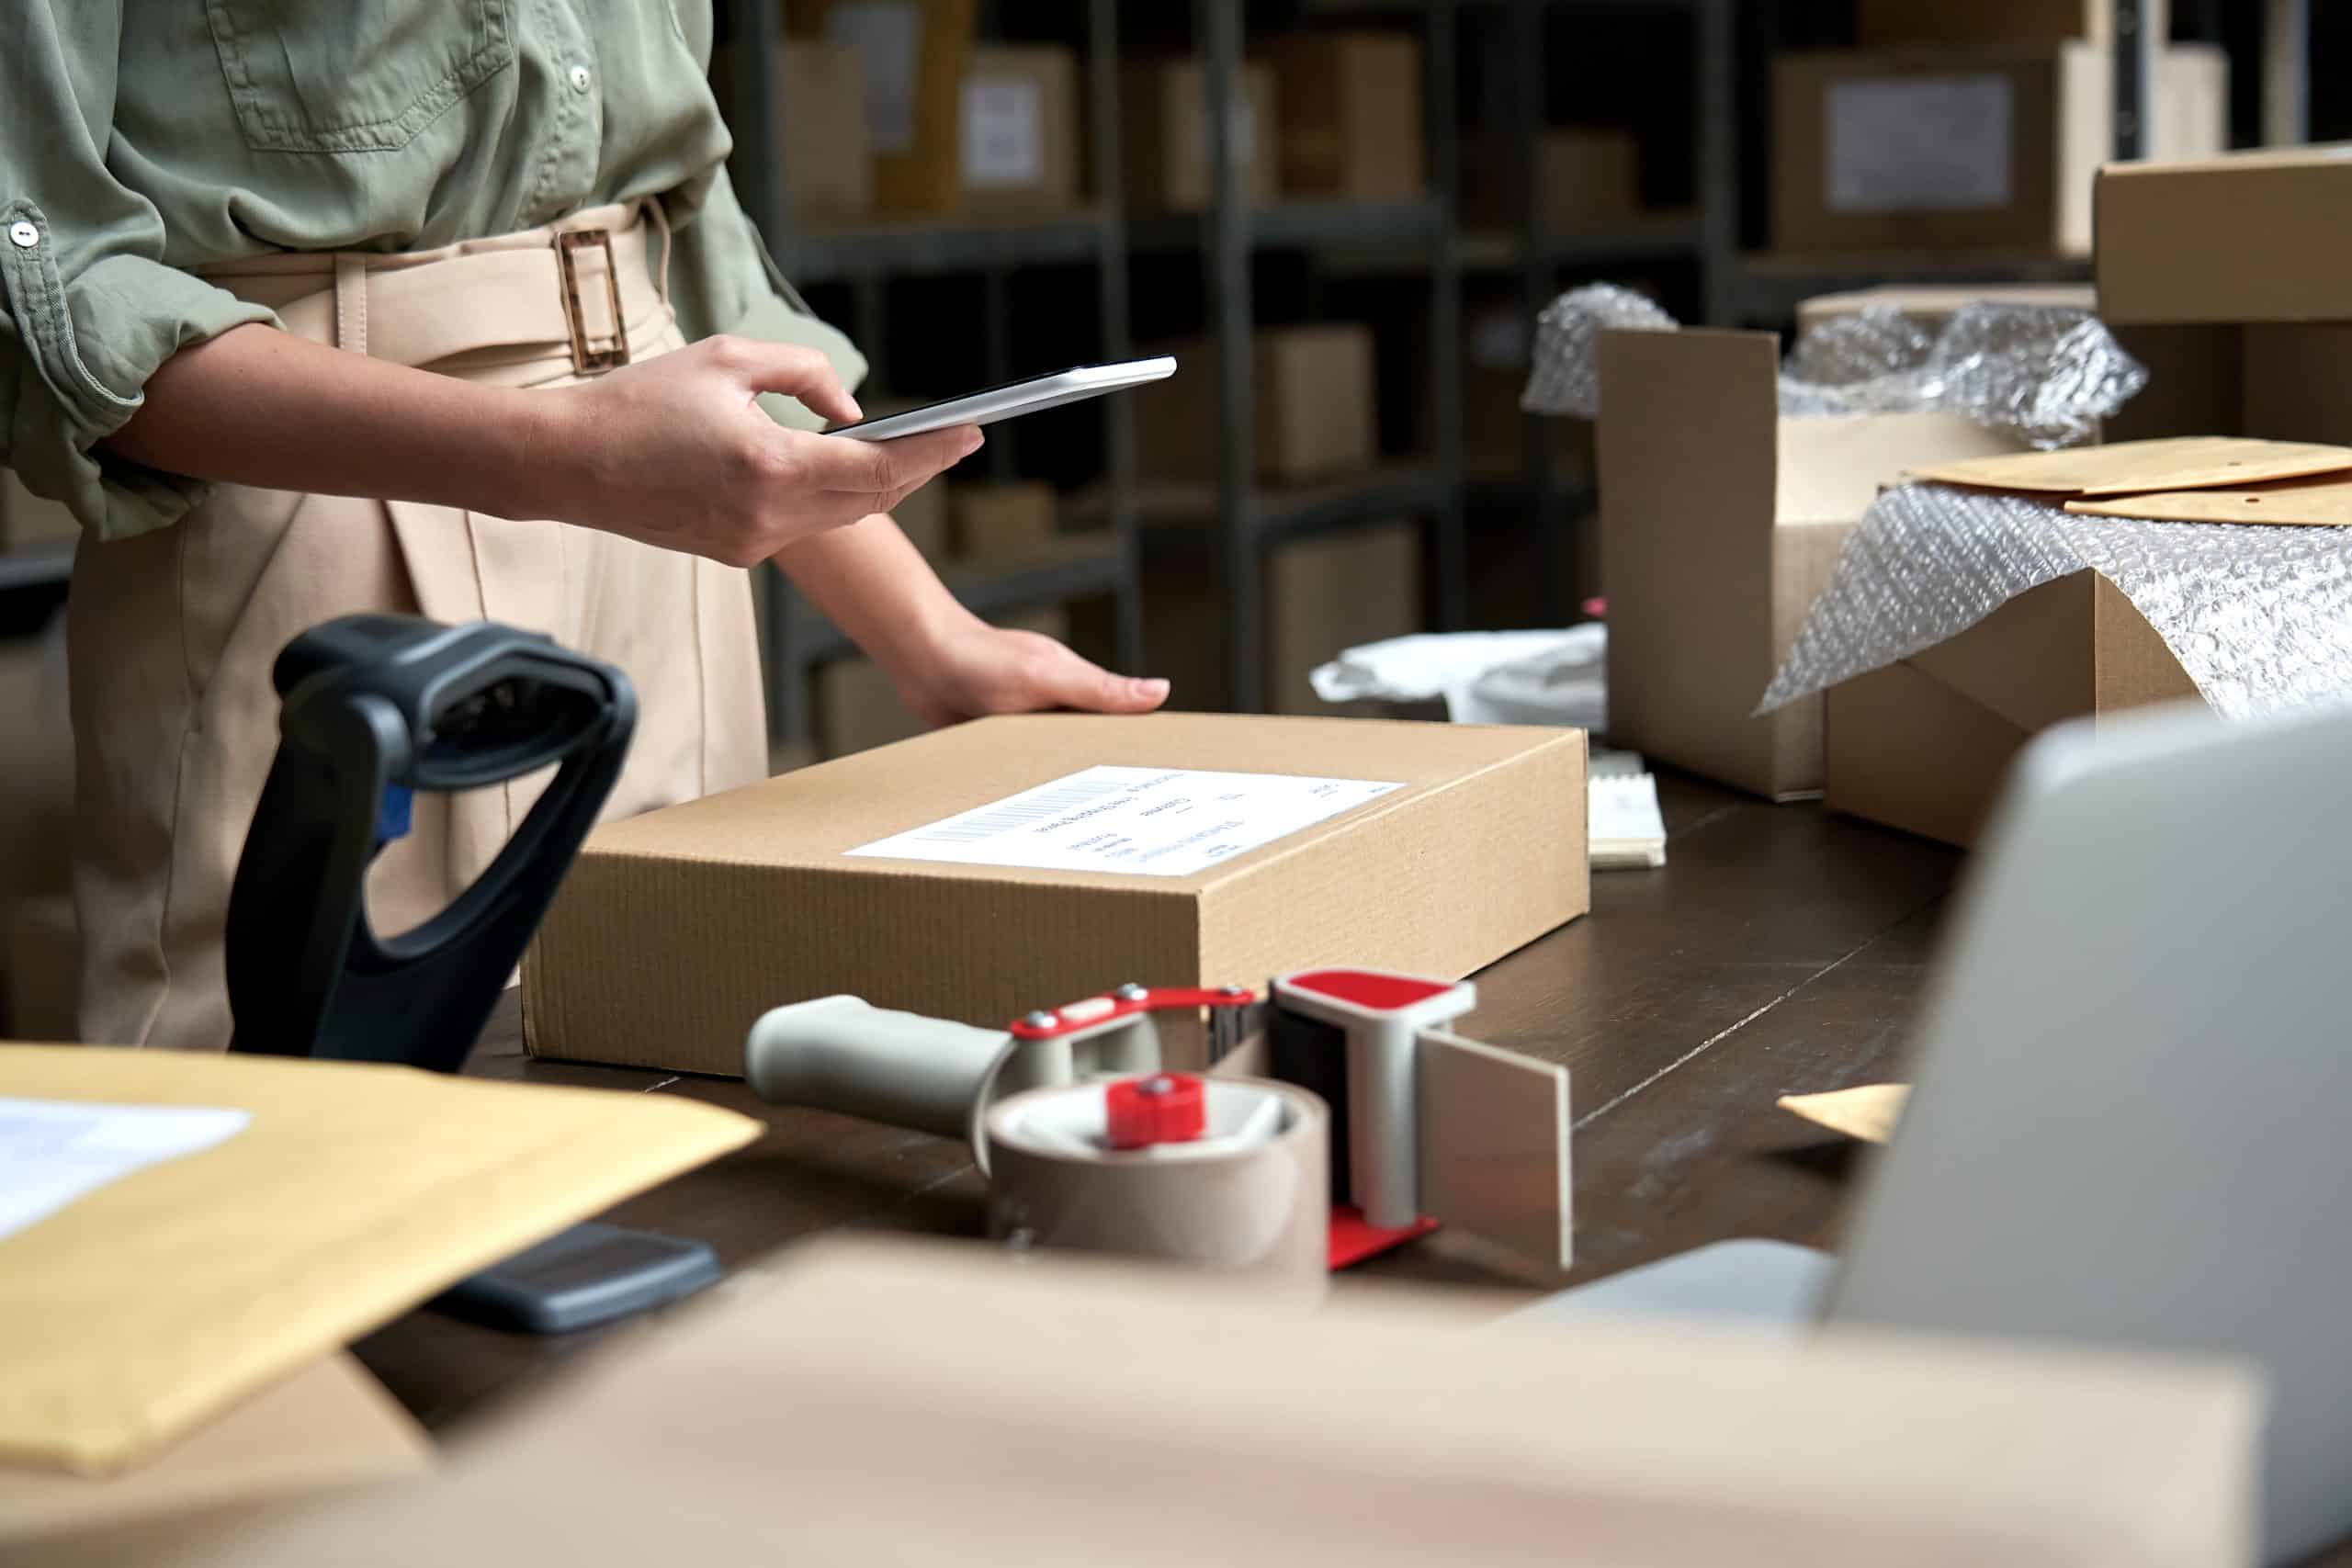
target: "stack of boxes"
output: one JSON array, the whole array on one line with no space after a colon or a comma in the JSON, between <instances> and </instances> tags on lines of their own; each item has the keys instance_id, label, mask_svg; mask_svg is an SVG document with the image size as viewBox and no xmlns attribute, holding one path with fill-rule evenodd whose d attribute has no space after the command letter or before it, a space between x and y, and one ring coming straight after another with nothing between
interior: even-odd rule
<instances>
[{"instance_id":1,"label":"stack of boxes","mask_svg":"<svg viewBox=\"0 0 2352 1568\"><path fill-rule=\"evenodd\" d=\"M2112 0L1862 0L1857 51L1782 55L1774 63L1772 243L1783 252L1993 251L2086 257L2092 248L2092 179L2113 148L2114 31ZM2228 61L2215 46L2168 44L2156 52L2146 147L2159 160L2216 152L2227 145ZM2161 6L2148 22L2165 35Z\"/></svg>"}]
</instances>

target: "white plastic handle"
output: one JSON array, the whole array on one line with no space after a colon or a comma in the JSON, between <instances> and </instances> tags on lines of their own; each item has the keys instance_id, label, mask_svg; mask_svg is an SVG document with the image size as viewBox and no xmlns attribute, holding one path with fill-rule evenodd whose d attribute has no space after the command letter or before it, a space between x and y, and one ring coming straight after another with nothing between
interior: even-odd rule
<instances>
[{"instance_id":1,"label":"white plastic handle","mask_svg":"<svg viewBox=\"0 0 2352 1568\"><path fill-rule=\"evenodd\" d=\"M854 996L832 996L775 1009L762 1016L750 1033L745 1049L745 1076L755 1094L767 1102L801 1105L969 1141L978 1132L978 1114L999 1065L1012 1043L1012 1034L910 1013L878 1009Z\"/></svg>"}]
</instances>

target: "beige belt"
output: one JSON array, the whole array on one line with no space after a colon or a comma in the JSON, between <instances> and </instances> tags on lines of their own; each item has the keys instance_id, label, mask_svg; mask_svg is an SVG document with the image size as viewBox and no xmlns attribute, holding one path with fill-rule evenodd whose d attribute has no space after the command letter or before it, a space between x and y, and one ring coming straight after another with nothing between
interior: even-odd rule
<instances>
[{"instance_id":1,"label":"beige belt","mask_svg":"<svg viewBox=\"0 0 2352 1568\"><path fill-rule=\"evenodd\" d=\"M583 210L554 225L422 253L276 253L200 269L203 276L243 299L268 306L291 333L402 365L424 367L466 355L526 362L568 357L571 372L585 375L630 362L632 339L647 347L668 316L665 280L648 259L648 239L658 235L662 247L661 272L666 273L669 232L658 201L648 200Z\"/></svg>"}]
</instances>

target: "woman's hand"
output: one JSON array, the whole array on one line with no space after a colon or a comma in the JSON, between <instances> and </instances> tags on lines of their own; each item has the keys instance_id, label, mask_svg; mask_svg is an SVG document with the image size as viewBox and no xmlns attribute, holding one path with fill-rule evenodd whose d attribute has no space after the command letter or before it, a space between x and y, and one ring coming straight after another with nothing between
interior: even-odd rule
<instances>
[{"instance_id":1,"label":"woman's hand","mask_svg":"<svg viewBox=\"0 0 2352 1568\"><path fill-rule=\"evenodd\" d=\"M886 665L904 704L922 722L936 727L989 715L1059 709L1112 714L1143 714L1160 707L1170 693L1166 680L1123 677L1098 667L1055 639L1036 633L1000 628L967 615L935 636L926 655Z\"/></svg>"},{"instance_id":2,"label":"woman's hand","mask_svg":"<svg viewBox=\"0 0 2352 1568\"><path fill-rule=\"evenodd\" d=\"M883 513L982 444L977 427L963 426L878 444L783 429L757 406L759 393L786 394L830 421L857 420L861 413L824 357L812 349L718 336L577 385L536 395L545 433L537 444L541 489L529 496L522 514L551 516L738 566L750 566L802 539Z\"/></svg>"}]
</instances>

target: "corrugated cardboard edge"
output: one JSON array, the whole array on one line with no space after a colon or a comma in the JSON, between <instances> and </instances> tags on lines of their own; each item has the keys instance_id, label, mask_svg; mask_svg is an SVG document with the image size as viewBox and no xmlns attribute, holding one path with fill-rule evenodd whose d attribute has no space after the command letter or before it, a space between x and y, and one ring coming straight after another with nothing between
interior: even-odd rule
<instances>
[{"instance_id":1,"label":"corrugated cardboard edge","mask_svg":"<svg viewBox=\"0 0 2352 1568\"><path fill-rule=\"evenodd\" d=\"M288 1262L307 1269L305 1291L287 1293L266 1337L220 1328L198 1375L179 1375L158 1386L139 1386L129 1367L97 1409L84 1408L67 1424L58 1391L32 1394L0 1430L0 1459L100 1476L133 1463L289 1371L424 1303L461 1278L675 1176L754 1141L765 1129L756 1120L684 1099L577 1089L444 1079L401 1066L74 1047L10 1047L0 1058L0 1087L29 1098L116 1103L240 1106L240 1074L335 1074L356 1093L396 1077L472 1096L567 1097L601 1113L568 1125L561 1136L516 1147L494 1166L468 1172L475 1186L379 1226L365 1238L375 1264L357 1278L344 1253L356 1243L349 1234L319 1237L313 1254ZM69 1269L76 1249L95 1246L119 1211L132 1220L200 1163L251 1162L257 1126L201 1153L148 1168L90 1193L2 1243L14 1267ZM469 1215L469 1235L453 1242L451 1213Z\"/></svg>"}]
</instances>

